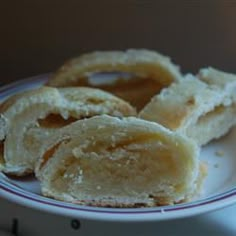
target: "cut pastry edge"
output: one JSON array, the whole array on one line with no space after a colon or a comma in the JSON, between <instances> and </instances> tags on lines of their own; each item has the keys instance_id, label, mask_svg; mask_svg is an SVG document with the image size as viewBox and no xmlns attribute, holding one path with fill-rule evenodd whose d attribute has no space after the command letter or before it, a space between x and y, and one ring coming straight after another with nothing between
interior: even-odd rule
<instances>
[{"instance_id":1,"label":"cut pastry edge","mask_svg":"<svg viewBox=\"0 0 236 236\"><path fill-rule=\"evenodd\" d=\"M151 207L163 206L180 204L189 202L197 200L204 194L203 186L207 175L207 170L203 163L199 163L199 173L197 178L193 184L196 187L181 198L176 200L170 197L164 196L155 196L155 194L146 194L143 199L142 196L136 197L132 197L128 198L124 196L119 198L120 199L115 199L110 196L102 197L96 199L94 198L88 198L88 196L85 196L84 199L78 199L70 194L66 193L56 192L49 186L42 186L41 189L43 195L47 197L62 201L70 202L76 204L89 206L100 207L128 208ZM102 191L102 184L96 186L97 191Z\"/></svg>"},{"instance_id":2,"label":"cut pastry edge","mask_svg":"<svg viewBox=\"0 0 236 236\"><path fill-rule=\"evenodd\" d=\"M195 185L195 189L193 189L193 191L186 195L185 200L184 198L183 202L187 202L194 201L200 198L204 195L204 186L205 180L208 175L208 166L206 162L202 161L199 162L199 167L198 176L195 181L194 183Z\"/></svg>"},{"instance_id":3,"label":"cut pastry edge","mask_svg":"<svg viewBox=\"0 0 236 236\"><path fill-rule=\"evenodd\" d=\"M199 172L198 149L194 143L181 136L170 131L154 123L134 118L126 118L120 119L103 115L75 122L71 125L73 131L76 126L84 131L79 132L81 135L70 133L69 141L59 143L58 136L51 144L52 150L39 160L36 175L40 180L43 194L59 200L88 205L122 207L149 206L173 204L184 200L196 187L195 183ZM106 123L105 127L99 130L99 136L90 140L92 130L95 123L102 126ZM98 143L99 147L94 144L94 139ZM137 135L139 131L143 134L141 136ZM122 133L120 137L113 136ZM65 127L64 133L68 134ZM180 180L176 180L176 174ZM112 134L107 134L113 130ZM42 160L46 157L47 160Z\"/></svg>"},{"instance_id":4,"label":"cut pastry edge","mask_svg":"<svg viewBox=\"0 0 236 236\"><path fill-rule=\"evenodd\" d=\"M1 144L2 148L1 153L1 160L0 169L5 173L14 175L19 176L30 173L32 168L31 164L27 164L23 162L19 161L19 163L9 162L8 159L7 148L8 144L13 145L13 149L9 150L12 155L14 148L21 148L21 145L17 145L15 141L21 138L21 133L18 129L24 129L25 127L24 122L19 124L18 128L14 117L16 117L23 113L24 113L25 109L31 106L37 101L37 103L47 104L47 100L50 100L53 104L58 102L60 98L59 94L55 88L45 87L37 89L19 93L12 96L7 99L1 104L0 108L1 116L5 121L6 125L4 129L5 131L3 135L1 135ZM9 140L9 133L11 137L12 136L16 136L16 140ZM31 114L32 112L29 108L27 113ZM17 155L18 156L20 152L22 156L24 154L19 151ZM3 132L2 126L0 131ZM14 132L12 132L12 129L16 131ZM13 126L17 128L16 130L13 127ZM41 96L43 94L46 96Z\"/></svg>"},{"instance_id":5,"label":"cut pastry edge","mask_svg":"<svg viewBox=\"0 0 236 236\"><path fill-rule=\"evenodd\" d=\"M136 115L135 109L124 101L110 94L97 89L87 88L73 88L59 89L47 87L41 88L15 95L2 104L2 113L0 119L0 123L2 123L0 134L3 148L1 155L0 169L5 173L15 175L26 175L33 172L35 161L38 157L38 153L42 140L51 134L57 128L63 127L76 120L96 115L107 113L116 116ZM79 92L79 96L76 96L76 91ZM82 99L83 92L86 98ZM17 153L22 153L19 157Z\"/></svg>"},{"instance_id":6,"label":"cut pastry edge","mask_svg":"<svg viewBox=\"0 0 236 236\"><path fill-rule=\"evenodd\" d=\"M174 130L193 138L200 145L204 145L216 138L223 136L232 126L236 124L236 99L234 91L236 90L236 76L230 75L230 78L227 77L227 73L224 73L224 82L216 82L220 79L215 78L215 72L212 68L208 74L208 69L203 69L199 72L209 76L204 78L202 74L200 79L191 75L187 75L181 82L173 84L169 87L163 90L160 94L153 97L150 103L145 106L143 110L139 114L140 118L157 122L172 130ZM218 76L223 72L218 72ZM208 80L208 83L207 83L203 80Z\"/></svg>"},{"instance_id":7,"label":"cut pastry edge","mask_svg":"<svg viewBox=\"0 0 236 236\"><path fill-rule=\"evenodd\" d=\"M130 49L126 51L97 51L85 54L84 54L65 63L48 81L47 85L57 87L80 86L85 86L99 88L112 93L121 98L129 102L139 110L149 101L151 97L165 87L169 86L172 82L180 80L182 76L179 70L179 67L172 63L169 57L167 57L157 52L144 49ZM104 80L104 73L111 73L119 75L116 80L112 75L113 79L109 79ZM91 75L102 73L95 81L98 81L94 84L90 79ZM108 83L98 83L103 80Z\"/></svg>"}]
</instances>

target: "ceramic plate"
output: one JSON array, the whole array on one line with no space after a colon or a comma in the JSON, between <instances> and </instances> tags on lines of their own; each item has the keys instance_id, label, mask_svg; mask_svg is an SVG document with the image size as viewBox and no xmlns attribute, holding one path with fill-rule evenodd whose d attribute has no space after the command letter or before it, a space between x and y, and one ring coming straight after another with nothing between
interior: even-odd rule
<instances>
[{"instance_id":1,"label":"ceramic plate","mask_svg":"<svg viewBox=\"0 0 236 236\"><path fill-rule=\"evenodd\" d=\"M200 158L208 164L208 175L205 182L203 195L197 200L188 203L162 207L127 209L119 209L83 206L67 203L43 197L40 192L40 187L39 183L34 177L12 178L6 176L0 172L0 196L16 203L39 210L41 210L56 214L73 217L80 219L106 220L109 221L140 221L167 220L184 217L188 217L194 215L207 212L228 206L236 202L236 141L236 128L234 128L224 137L209 144L202 149ZM47 79L48 75L42 75L24 80L5 86L0 89L0 100L3 100L15 93L22 91L27 90L41 86Z\"/></svg>"}]
</instances>

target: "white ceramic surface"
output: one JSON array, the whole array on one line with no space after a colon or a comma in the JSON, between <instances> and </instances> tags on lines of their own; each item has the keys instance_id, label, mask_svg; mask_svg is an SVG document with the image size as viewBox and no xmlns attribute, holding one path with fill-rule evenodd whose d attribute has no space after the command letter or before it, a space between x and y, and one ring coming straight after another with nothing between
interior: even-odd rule
<instances>
[{"instance_id":1,"label":"white ceramic surface","mask_svg":"<svg viewBox=\"0 0 236 236\"><path fill-rule=\"evenodd\" d=\"M234 128L224 137L209 144L202 149L200 158L208 164L208 175L205 182L203 195L198 199L192 202L171 206L148 208L124 209L100 208L76 205L62 202L44 197L40 193L40 187L38 182L34 177L16 178L9 178L0 172L0 196L19 204L33 208L61 215L85 219L116 221L154 221L167 220L191 216L225 207L236 202L236 151L236 128ZM0 101L17 92L34 88L42 85L47 79L47 75L42 75L28 79L0 88Z\"/></svg>"}]
</instances>

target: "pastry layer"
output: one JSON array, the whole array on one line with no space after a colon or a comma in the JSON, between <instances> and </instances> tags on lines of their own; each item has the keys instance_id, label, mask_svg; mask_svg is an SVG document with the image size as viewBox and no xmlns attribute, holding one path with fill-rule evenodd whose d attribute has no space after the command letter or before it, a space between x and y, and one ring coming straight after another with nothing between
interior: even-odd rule
<instances>
[{"instance_id":1,"label":"pastry layer","mask_svg":"<svg viewBox=\"0 0 236 236\"><path fill-rule=\"evenodd\" d=\"M199 150L195 144L179 134L170 131L155 123L135 118L118 118L102 115L78 121L60 130L48 140L44 141L47 151L42 155L37 164L36 171L36 175L39 179L41 184L43 194L50 197L65 201L88 205L122 207L149 206L172 204L188 199L197 189L199 175L199 159L198 161Z\"/></svg>"}]
</instances>

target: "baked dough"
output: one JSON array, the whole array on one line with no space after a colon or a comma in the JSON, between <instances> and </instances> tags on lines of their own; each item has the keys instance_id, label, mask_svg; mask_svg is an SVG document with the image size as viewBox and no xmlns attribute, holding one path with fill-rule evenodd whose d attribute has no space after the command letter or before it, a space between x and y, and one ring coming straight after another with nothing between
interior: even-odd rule
<instances>
[{"instance_id":1,"label":"baked dough","mask_svg":"<svg viewBox=\"0 0 236 236\"><path fill-rule=\"evenodd\" d=\"M195 143L177 133L170 131L156 123L147 121L133 117L125 118L118 118L105 115L101 115L75 122L68 126L56 131L44 144L47 150L38 160L36 167L36 175L40 182L43 195L64 201L87 205L119 207L130 207L151 206L171 204L185 201L195 193L199 187L198 179L200 175L198 155L199 155L199 149Z\"/></svg>"},{"instance_id":2,"label":"baked dough","mask_svg":"<svg viewBox=\"0 0 236 236\"><path fill-rule=\"evenodd\" d=\"M157 122L170 129L179 132L192 138L200 145L204 145L214 139L218 138L227 133L232 126L236 124L236 76L232 74L227 73L211 68L205 68L200 70L199 74L195 77L191 75L187 75L183 80L178 83L173 84L169 87L165 89L159 94L153 97L150 103L146 105L139 115L140 118Z\"/></svg>"},{"instance_id":3,"label":"baked dough","mask_svg":"<svg viewBox=\"0 0 236 236\"><path fill-rule=\"evenodd\" d=\"M108 91L129 102L139 110L150 100L150 98L160 91L164 87L168 86L174 81L178 81L181 77L178 66L174 65L169 58L154 51L142 49L132 49L125 51L97 51L82 55L67 62L52 76L46 85L57 87L74 86L81 86L96 87ZM99 78L98 77L95 84L89 79L91 75L98 73L109 73L111 72L122 72L117 80L109 81L111 83L99 83ZM129 76L129 79L126 78L128 72ZM105 75L99 77L103 78Z\"/></svg>"},{"instance_id":4,"label":"baked dough","mask_svg":"<svg viewBox=\"0 0 236 236\"><path fill-rule=\"evenodd\" d=\"M43 139L52 133L57 129L67 125L79 119L101 114L109 114L115 116L131 116L136 114L135 109L126 102L108 93L98 89L86 88L62 88L58 89L50 87L43 87L34 90L15 95L6 100L0 107L0 138L1 142L0 165L0 170L6 173L14 175L25 175L33 171L35 162L39 154L39 150Z\"/></svg>"}]
</instances>

